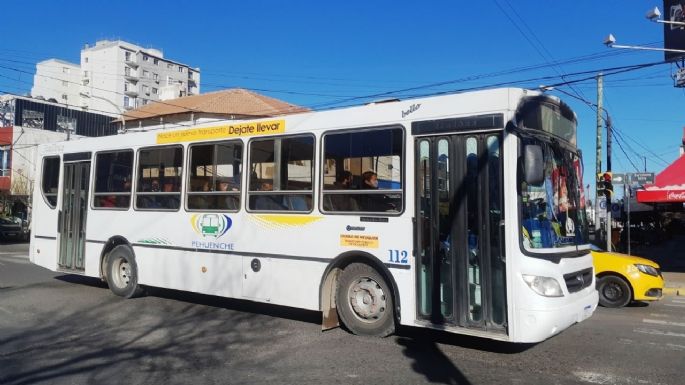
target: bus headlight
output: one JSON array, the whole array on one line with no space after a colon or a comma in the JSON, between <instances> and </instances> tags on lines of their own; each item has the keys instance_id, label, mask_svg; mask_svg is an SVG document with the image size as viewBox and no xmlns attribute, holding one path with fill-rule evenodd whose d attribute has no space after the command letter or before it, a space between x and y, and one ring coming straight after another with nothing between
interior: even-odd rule
<instances>
[{"instance_id":1,"label":"bus headlight","mask_svg":"<svg viewBox=\"0 0 685 385\"><path fill-rule=\"evenodd\" d=\"M645 274L653 276L657 276L659 275L658 271L654 267L647 265L639 264L635 264L635 265L638 269L640 271Z\"/></svg>"},{"instance_id":2,"label":"bus headlight","mask_svg":"<svg viewBox=\"0 0 685 385\"><path fill-rule=\"evenodd\" d=\"M541 296L550 297L561 297L564 295L558 282L555 278L522 274L523 279L531 289Z\"/></svg>"}]
</instances>

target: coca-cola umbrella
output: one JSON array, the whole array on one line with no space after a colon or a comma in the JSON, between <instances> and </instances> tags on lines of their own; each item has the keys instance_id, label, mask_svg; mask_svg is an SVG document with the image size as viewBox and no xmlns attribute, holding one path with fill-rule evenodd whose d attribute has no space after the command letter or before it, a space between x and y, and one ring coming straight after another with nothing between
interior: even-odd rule
<instances>
[{"instance_id":1,"label":"coca-cola umbrella","mask_svg":"<svg viewBox=\"0 0 685 385\"><path fill-rule=\"evenodd\" d=\"M643 190L637 190L637 201L644 203L672 203L685 202L685 156L682 156L661 172L655 176L655 183L651 185L646 185Z\"/></svg>"}]
</instances>

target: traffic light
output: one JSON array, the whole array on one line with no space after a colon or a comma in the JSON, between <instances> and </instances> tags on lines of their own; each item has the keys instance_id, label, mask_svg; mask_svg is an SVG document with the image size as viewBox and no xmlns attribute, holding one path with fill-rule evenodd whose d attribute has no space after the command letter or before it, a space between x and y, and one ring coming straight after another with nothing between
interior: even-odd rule
<instances>
[{"instance_id":1,"label":"traffic light","mask_svg":"<svg viewBox=\"0 0 685 385\"><path fill-rule=\"evenodd\" d=\"M610 172L604 172L602 176L603 191L606 198L609 203L611 201L611 197L613 194L612 173Z\"/></svg>"}]
</instances>

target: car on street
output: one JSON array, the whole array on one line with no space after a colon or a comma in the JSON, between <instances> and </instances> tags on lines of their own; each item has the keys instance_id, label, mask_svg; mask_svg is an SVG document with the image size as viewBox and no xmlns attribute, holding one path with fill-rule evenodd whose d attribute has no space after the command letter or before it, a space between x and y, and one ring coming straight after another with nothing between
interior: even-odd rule
<instances>
[{"instance_id":1,"label":"car on street","mask_svg":"<svg viewBox=\"0 0 685 385\"><path fill-rule=\"evenodd\" d=\"M28 221L23 220L17 217L0 217L0 240L19 240L28 241L30 234L30 227Z\"/></svg>"},{"instance_id":2,"label":"car on street","mask_svg":"<svg viewBox=\"0 0 685 385\"><path fill-rule=\"evenodd\" d=\"M661 299L664 285L664 281L658 264L648 259L615 252L607 252L593 245L592 252L596 278L596 286L599 293L599 304L605 307L617 308L625 306L632 301L652 301Z\"/></svg>"}]
</instances>

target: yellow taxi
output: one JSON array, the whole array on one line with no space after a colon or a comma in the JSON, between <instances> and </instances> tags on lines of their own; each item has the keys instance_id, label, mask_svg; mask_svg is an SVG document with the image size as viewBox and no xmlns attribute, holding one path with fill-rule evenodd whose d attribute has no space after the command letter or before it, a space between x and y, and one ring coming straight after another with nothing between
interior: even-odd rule
<instances>
[{"instance_id":1,"label":"yellow taxi","mask_svg":"<svg viewBox=\"0 0 685 385\"><path fill-rule=\"evenodd\" d=\"M614 252L606 252L593 245L591 251L593 258L597 285L596 286L599 293L599 304L605 307L622 307L633 301L651 301L661 299L664 281L658 264L648 259Z\"/></svg>"}]
</instances>

